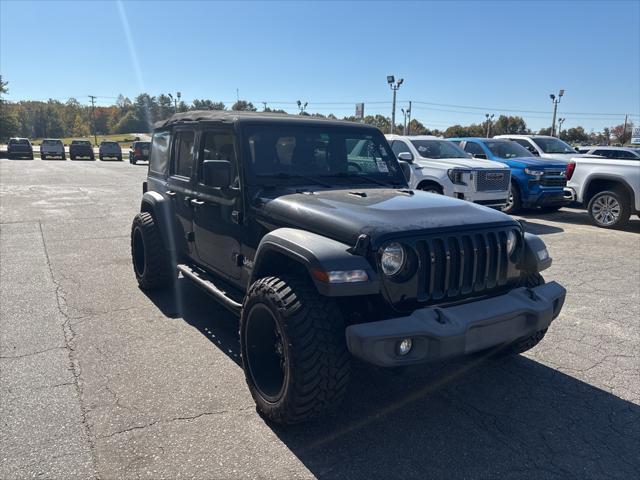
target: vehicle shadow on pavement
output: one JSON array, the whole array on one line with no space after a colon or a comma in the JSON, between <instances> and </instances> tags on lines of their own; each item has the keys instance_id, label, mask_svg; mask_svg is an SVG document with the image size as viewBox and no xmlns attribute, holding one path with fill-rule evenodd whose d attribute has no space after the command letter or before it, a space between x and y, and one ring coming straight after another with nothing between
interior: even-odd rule
<instances>
[{"instance_id":1,"label":"vehicle shadow on pavement","mask_svg":"<svg viewBox=\"0 0 640 480\"><path fill-rule=\"evenodd\" d=\"M523 218L519 218L526 232L531 233L537 235L541 235L559 233L564 232L564 229L546 224L536 223Z\"/></svg>"},{"instance_id":2,"label":"vehicle shadow on pavement","mask_svg":"<svg viewBox=\"0 0 640 480\"><path fill-rule=\"evenodd\" d=\"M476 354L462 361L418 366L402 372L373 367L354 361L349 391L339 411L303 425L286 426L268 424L279 438L318 479L339 478L361 479L380 478L492 478L500 476L511 478L633 478L640 470L640 406L523 356L502 360ZM174 295L146 293L167 317L182 319L197 329L240 367L237 318L186 279L178 279Z\"/></svg>"},{"instance_id":3,"label":"vehicle shadow on pavement","mask_svg":"<svg viewBox=\"0 0 640 480\"><path fill-rule=\"evenodd\" d=\"M595 229L599 228L592 224L586 210L570 209L562 209L556 212L550 213L535 212L537 211L524 212L518 215L521 219L531 225L539 225L545 228L558 228L550 225L530 222L527 219L533 219L558 223L564 223L568 224L589 226ZM637 215L631 215L628 225L617 230L622 231L640 233L640 220ZM532 230L531 233L538 233Z\"/></svg>"}]
</instances>

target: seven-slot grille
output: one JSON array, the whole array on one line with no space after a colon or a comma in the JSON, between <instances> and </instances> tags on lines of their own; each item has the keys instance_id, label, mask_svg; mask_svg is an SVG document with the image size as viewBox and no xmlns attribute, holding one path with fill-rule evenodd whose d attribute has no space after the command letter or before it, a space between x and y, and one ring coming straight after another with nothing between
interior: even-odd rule
<instances>
[{"instance_id":1,"label":"seven-slot grille","mask_svg":"<svg viewBox=\"0 0 640 480\"><path fill-rule=\"evenodd\" d=\"M510 170L508 169L492 170L485 169L476 171L476 191L504 191L508 189L510 184Z\"/></svg>"},{"instance_id":2,"label":"seven-slot grille","mask_svg":"<svg viewBox=\"0 0 640 480\"><path fill-rule=\"evenodd\" d=\"M418 301L438 300L445 298L449 299L465 296L473 292L480 292L504 285L507 281L509 262L506 245L508 229L503 230L457 234L422 239L416 242L420 263Z\"/></svg>"}]
</instances>

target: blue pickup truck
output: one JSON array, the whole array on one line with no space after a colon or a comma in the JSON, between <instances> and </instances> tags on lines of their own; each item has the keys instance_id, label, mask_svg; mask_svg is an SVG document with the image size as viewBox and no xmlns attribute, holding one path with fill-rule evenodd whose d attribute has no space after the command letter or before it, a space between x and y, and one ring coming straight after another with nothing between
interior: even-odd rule
<instances>
[{"instance_id":1,"label":"blue pickup truck","mask_svg":"<svg viewBox=\"0 0 640 480\"><path fill-rule=\"evenodd\" d=\"M546 211L554 211L571 202L570 196L564 191L565 187L573 172L576 164L561 159L539 158L517 143L510 140L469 137L467 138L453 138L447 139L456 143L468 153L476 158L495 160L503 163L509 166L511 170L511 189L507 204L503 209L506 213L513 214L524 208L540 208Z\"/></svg>"}]
</instances>

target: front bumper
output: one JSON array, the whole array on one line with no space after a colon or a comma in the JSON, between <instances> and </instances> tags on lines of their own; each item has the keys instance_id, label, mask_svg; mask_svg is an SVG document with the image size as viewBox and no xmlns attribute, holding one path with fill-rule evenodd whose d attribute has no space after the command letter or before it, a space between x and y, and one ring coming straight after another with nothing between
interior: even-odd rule
<instances>
[{"instance_id":1,"label":"front bumper","mask_svg":"<svg viewBox=\"0 0 640 480\"><path fill-rule=\"evenodd\" d=\"M461 356L528 337L536 332L547 328L559 314L565 300L566 290L555 281L533 288L519 287L504 295L444 308L433 307L417 310L405 317L353 325L346 328L347 346L352 355L372 364L388 367L406 365L446 359ZM414 345L407 355L401 356L395 352L398 342L405 338L411 338Z\"/></svg>"},{"instance_id":2,"label":"front bumper","mask_svg":"<svg viewBox=\"0 0 640 480\"><path fill-rule=\"evenodd\" d=\"M491 191L479 192L462 187L456 185L453 191L453 197L482 205L499 207L506 205L508 197L508 191Z\"/></svg>"},{"instance_id":3,"label":"front bumper","mask_svg":"<svg viewBox=\"0 0 640 480\"><path fill-rule=\"evenodd\" d=\"M559 206L568 205L572 201L567 196L564 190L559 190L555 189L552 191L541 190L537 195L532 195L525 199L523 199L523 207L534 207Z\"/></svg>"}]
</instances>

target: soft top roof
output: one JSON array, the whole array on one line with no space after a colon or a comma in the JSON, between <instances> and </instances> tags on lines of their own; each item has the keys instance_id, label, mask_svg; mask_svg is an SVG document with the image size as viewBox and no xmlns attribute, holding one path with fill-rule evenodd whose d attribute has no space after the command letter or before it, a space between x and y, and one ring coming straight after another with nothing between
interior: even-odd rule
<instances>
[{"instance_id":1,"label":"soft top roof","mask_svg":"<svg viewBox=\"0 0 640 480\"><path fill-rule=\"evenodd\" d=\"M154 127L155 131L172 125L185 124L196 122L203 122L238 123L253 122L281 124L285 123L330 126L370 128L371 129L375 127L358 123L340 120L334 120L302 115L296 115L268 112L256 112L236 111L214 110L195 110L182 113L178 113L165 120L155 123Z\"/></svg>"}]
</instances>

